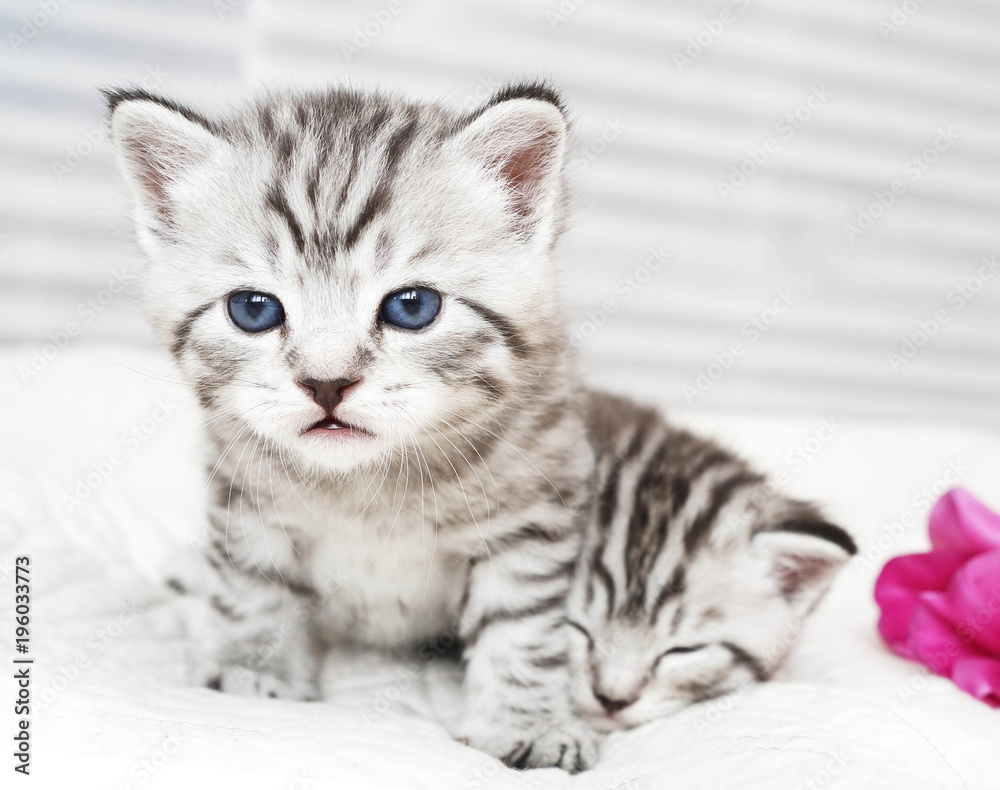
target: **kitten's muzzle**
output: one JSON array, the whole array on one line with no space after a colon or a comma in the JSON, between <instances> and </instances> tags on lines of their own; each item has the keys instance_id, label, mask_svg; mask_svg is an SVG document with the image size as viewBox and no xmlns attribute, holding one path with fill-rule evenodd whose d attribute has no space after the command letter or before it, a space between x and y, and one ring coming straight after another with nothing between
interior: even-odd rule
<instances>
[{"instance_id":1,"label":"kitten's muzzle","mask_svg":"<svg viewBox=\"0 0 1000 790\"><path fill-rule=\"evenodd\" d=\"M325 417L308 428L306 432L317 430L333 431L345 429L360 433L368 432L342 421L333 414L344 398L346 390L359 383L359 380L342 379L325 381L310 378L301 380L297 382L325 412Z\"/></svg>"}]
</instances>

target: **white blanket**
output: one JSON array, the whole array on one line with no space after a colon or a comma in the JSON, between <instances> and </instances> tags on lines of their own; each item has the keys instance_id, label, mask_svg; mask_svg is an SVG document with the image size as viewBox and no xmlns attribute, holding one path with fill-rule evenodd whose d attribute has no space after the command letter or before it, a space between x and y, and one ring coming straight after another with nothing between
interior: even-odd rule
<instances>
[{"instance_id":1,"label":"white blanket","mask_svg":"<svg viewBox=\"0 0 1000 790\"><path fill-rule=\"evenodd\" d=\"M456 670L451 664L371 655L332 655L324 670L325 702L307 703L237 698L192 685L204 658L185 634L188 605L163 591L163 564L200 530L205 470L199 448L197 410L162 355L123 348L78 348L64 351L25 381L32 349L15 349L0 355L0 631L8 667L12 656L13 558L30 555L32 587L32 762L33 788L314 788L628 788L726 788L780 790L823 788L1000 789L1000 714L886 650L876 634L873 581L885 557L926 547L926 514L933 498L958 481L995 507L1000 505L1000 437L989 433L906 423L870 423L827 415L806 418L686 414L675 419L719 437L783 479L788 492L817 499L854 534L871 561L858 561L843 572L779 679L739 694L692 707L672 717L608 739L597 768L573 778L556 769L518 772L450 739L445 726L459 705ZM13 685L1 683L3 753L11 754ZM9 778L14 758L7 756L0 770Z\"/></svg>"}]
</instances>

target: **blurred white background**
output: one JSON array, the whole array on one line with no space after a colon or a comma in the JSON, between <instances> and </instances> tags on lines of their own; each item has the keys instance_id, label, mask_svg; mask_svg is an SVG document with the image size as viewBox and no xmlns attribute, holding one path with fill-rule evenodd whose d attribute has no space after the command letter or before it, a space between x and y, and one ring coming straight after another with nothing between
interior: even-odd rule
<instances>
[{"instance_id":1,"label":"blurred white background","mask_svg":"<svg viewBox=\"0 0 1000 790\"><path fill-rule=\"evenodd\" d=\"M562 90L576 127L571 177L577 188L575 220L560 250L566 303L589 381L678 406L750 409L1000 425L1000 148L1000 6L991 0L646 0L569 0L465 2L270 0L4 0L0 6L0 341L17 347L8 387L32 387L58 346L120 341L151 344L134 296L139 259L133 250L125 196L106 137L100 87L134 83L189 102L207 114L224 113L243 96L265 86L373 85L472 106L508 79L544 77ZM80 332L64 336L68 321Z\"/></svg>"}]
</instances>

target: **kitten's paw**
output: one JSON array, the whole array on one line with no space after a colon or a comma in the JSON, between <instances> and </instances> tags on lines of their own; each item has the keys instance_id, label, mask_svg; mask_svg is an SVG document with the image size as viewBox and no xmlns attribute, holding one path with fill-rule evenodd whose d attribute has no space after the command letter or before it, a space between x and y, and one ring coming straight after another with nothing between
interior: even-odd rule
<instances>
[{"instance_id":1,"label":"kitten's paw","mask_svg":"<svg viewBox=\"0 0 1000 790\"><path fill-rule=\"evenodd\" d=\"M583 771L595 764L598 756L599 735L579 720L557 720L540 718L531 720L493 721L488 724L478 723L464 728L465 736L459 739L475 748L493 755L510 767L521 769L528 768L559 767L571 773Z\"/></svg>"},{"instance_id":2,"label":"kitten's paw","mask_svg":"<svg viewBox=\"0 0 1000 790\"><path fill-rule=\"evenodd\" d=\"M302 701L315 701L321 698L315 683L309 680L299 679L287 680L265 671L259 671L240 666L223 666L218 676L211 679L207 685L211 688L235 695L287 699Z\"/></svg>"}]
</instances>

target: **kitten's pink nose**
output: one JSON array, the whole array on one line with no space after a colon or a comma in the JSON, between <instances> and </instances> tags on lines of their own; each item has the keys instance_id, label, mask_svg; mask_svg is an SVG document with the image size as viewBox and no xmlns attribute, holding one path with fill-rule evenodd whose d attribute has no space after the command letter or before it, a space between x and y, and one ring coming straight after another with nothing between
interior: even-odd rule
<instances>
[{"instance_id":1,"label":"kitten's pink nose","mask_svg":"<svg viewBox=\"0 0 1000 790\"><path fill-rule=\"evenodd\" d=\"M633 697L629 699L620 699L610 698L600 693L595 688L594 695L598 702L603 706L607 713L612 715L628 707L635 702L638 697Z\"/></svg>"},{"instance_id":2,"label":"kitten's pink nose","mask_svg":"<svg viewBox=\"0 0 1000 790\"><path fill-rule=\"evenodd\" d=\"M332 416L334 409L342 402L345 390L357 383L356 380L341 379L330 381L324 381L308 378L298 382L311 396L315 402L325 410L326 414Z\"/></svg>"}]
</instances>

